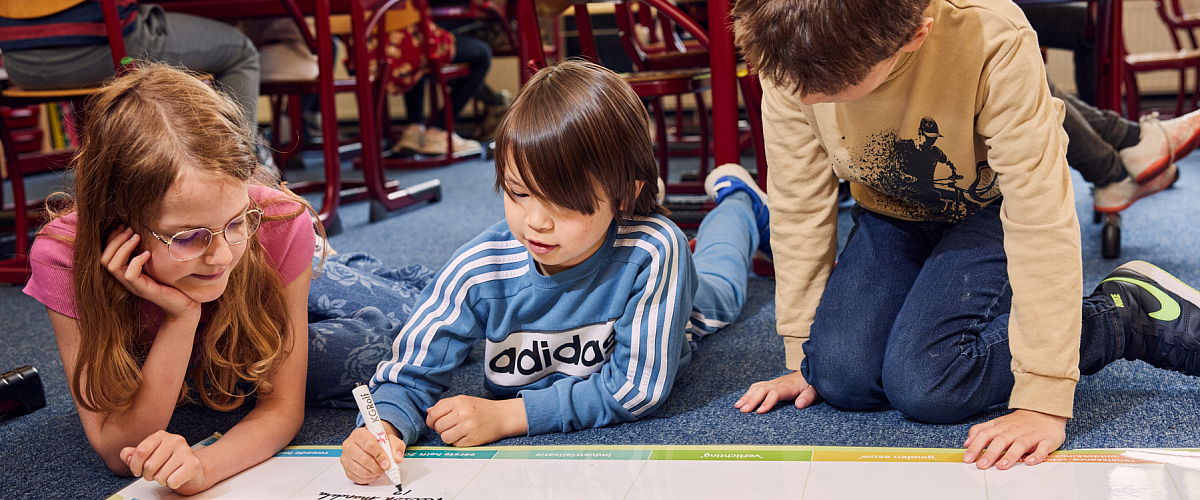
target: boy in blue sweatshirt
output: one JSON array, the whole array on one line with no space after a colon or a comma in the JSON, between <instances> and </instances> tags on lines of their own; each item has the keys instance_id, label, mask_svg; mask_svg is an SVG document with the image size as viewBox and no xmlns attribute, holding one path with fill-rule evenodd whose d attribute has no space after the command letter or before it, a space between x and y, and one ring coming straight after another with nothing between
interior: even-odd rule
<instances>
[{"instance_id":1,"label":"boy in blue sweatshirt","mask_svg":"<svg viewBox=\"0 0 1200 500\"><path fill-rule=\"evenodd\" d=\"M393 343L392 356L381 364L369 385L397 458L427 425L449 444L465 447L486 444L505 437L577 430L636 420L653 412L667 399L679 370L688 364L695 341L736 319L743 305L749 265L757 249L769 251L767 199L743 168L731 164L716 168L706 180L706 190L719 204L701 223L693 255L681 230L665 217L645 108L629 86L613 72L589 62L567 61L539 72L525 85L500 126L497 137L496 188L504 192L505 219L459 249L422 294L420 304ZM361 485L379 478L389 461L371 434L361 426L344 441L341 462L348 478ZM476 341L485 342L485 384L498 400L459 396L438 400Z\"/></svg>"}]
</instances>

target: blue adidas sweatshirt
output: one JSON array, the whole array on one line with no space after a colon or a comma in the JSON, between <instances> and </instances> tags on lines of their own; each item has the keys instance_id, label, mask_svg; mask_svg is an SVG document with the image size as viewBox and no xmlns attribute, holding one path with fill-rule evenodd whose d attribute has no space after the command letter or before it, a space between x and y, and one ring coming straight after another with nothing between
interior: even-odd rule
<instances>
[{"instance_id":1,"label":"blue adidas sweatshirt","mask_svg":"<svg viewBox=\"0 0 1200 500\"><path fill-rule=\"evenodd\" d=\"M664 216L635 218L610 226L605 244L579 266L547 277L539 273L532 257L501 221L458 250L423 293L418 306L394 342L390 358L380 364L370 386L381 417L395 426L410 446L425 426L426 411L450 384L452 370L461 365L476 341L484 341L486 388L498 396L521 396L527 413L529 435L576 430L635 420L663 404L679 371L692 357L685 333L697 287L697 275L684 234Z\"/></svg>"}]
</instances>

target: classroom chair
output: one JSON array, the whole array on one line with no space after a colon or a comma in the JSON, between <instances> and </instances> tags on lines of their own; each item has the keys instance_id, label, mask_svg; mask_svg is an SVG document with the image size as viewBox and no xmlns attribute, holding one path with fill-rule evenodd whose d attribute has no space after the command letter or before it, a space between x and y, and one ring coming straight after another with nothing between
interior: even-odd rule
<instances>
[{"instance_id":1,"label":"classroom chair","mask_svg":"<svg viewBox=\"0 0 1200 500\"><path fill-rule=\"evenodd\" d=\"M674 23L669 16L648 5L622 1L615 4L614 10L622 46L638 71L673 71L699 69L706 71L710 65L708 49L695 39L681 37ZM666 142L658 142L656 146L661 154L673 145L685 145L691 148L673 151L679 156L699 156L698 172L693 180L703 180L707 175L710 152L710 139L708 114L703 93L690 93L695 103L695 116L699 134L692 136L685 135L685 117L682 94L675 95L675 125L667 130ZM651 99L656 131L666 126L662 99ZM668 182L668 192L687 192L694 195L694 186L690 184Z\"/></svg>"},{"instance_id":2,"label":"classroom chair","mask_svg":"<svg viewBox=\"0 0 1200 500\"><path fill-rule=\"evenodd\" d=\"M667 130L661 109L661 97L688 94L698 94L710 88L710 76L708 66L658 70L651 70L645 61L635 62L639 70L621 75L638 96L650 102L659 111L655 113L657 152L661 177L666 181L670 179L668 166L669 154ZM522 71L529 75L548 64L542 45L542 35L535 14L534 0L517 0L521 42L519 48ZM653 8L662 17L682 29L698 44L697 49L708 50L708 34L692 19L666 0L623 0L617 3L637 4L641 8ZM602 64L598 56L597 45L588 8L589 4L611 2L582 0L574 3L575 20L583 57ZM704 194L703 181L706 170L703 165L697 180L667 184L667 192L673 194ZM702 135L708 136L707 117L702 122ZM681 48L680 52L686 52L686 46ZM701 146L706 147L707 139Z\"/></svg>"},{"instance_id":3,"label":"classroom chair","mask_svg":"<svg viewBox=\"0 0 1200 500\"><path fill-rule=\"evenodd\" d=\"M1186 74L1188 69L1196 69L1196 78L1200 79L1200 50L1194 30L1200 27L1200 16L1193 14L1184 14L1180 0L1154 0L1156 11L1167 28L1172 40L1175 50L1130 54L1124 47L1126 115L1129 119L1137 120L1141 113L1140 100L1136 77L1137 73L1153 71L1170 70L1177 71L1179 84L1176 101L1175 116L1184 115L1184 102L1188 91L1186 87ZM1193 88L1191 108L1197 108L1197 101L1200 88ZM1181 40L1185 35L1189 43L1186 48ZM1169 11L1166 5L1167 1L1171 3Z\"/></svg>"},{"instance_id":4,"label":"classroom chair","mask_svg":"<svg viewBox=\"0 0 1200 500\"><path fill-rule=\"evenodd\" d=\"M11 206L3 202L3 195L0 191L0 210L12 210L13 216L12 228L15 234L14 254L8 257L0 256L0 283L22 284L29 279L30 269L28 252L30 248L29 233L37 224L38 219L31 217L31 213L42 214L47 200L26 200L24 175L44 172L64 168L74 152L67 150L44 153L19 153L13 135L13 127L8 117L0 116L0 144L3 148L4 169L12 185L13 199ZM14 108L58 102L70 102L81 112L83 108L79 104L98 91L99 87L52 90L24 90L10 83L0 92L0 106ZM114 66L119 73L126 53L115 0L101 0L105 21L105 27Z\"/></svg>"},{"instance_id":5,"label":"classroom chair","mask_svg":"<svg viewBox=\"0 0 1200 500\"><path fill-rule=\"evenodd\" d=\"M384 54L383 33L391 29L416 24L422 35L422 49L426 55L428 74L418 85L428 85L427 93L431 110L442 109L445 127L447 150L444 154L404 157L377 155L371 151L380 149L378 143L364 143L363 171L371 169L370 163L378 163L380 169L419 169L446 165L468 159L483 152L456 155L452 146L455 127L454 113L450 105L450 89L449 80L466 76L470 68L464 64L442 64L434 55L437 49L434 36L431 10L427 0L390 0L371 7L373 14L352 15L352 23L356 23L350 50L356 68L367 68L370 56L376 57L377 69L374 75L356 70L356 78L370 90L370 110L363 109L365 91L359 91L360 121L369 128L381 127L380 136L389 138L393 143L399 140L392 128L387 97L389 86L395 83L389 60ZM366 35L370 33L379 33L381 41L372 55L368 52ZM395 8L407 5L406 15L395 15ZM369 112L373 122L367 126L363 117ZM427 118L427 122L432 120L432 115Z\"/></svg>"},{"instance_id":6,"label":"classroom chair","mask_svg":"<svg viewBox=\"0 0 1200 500\"><path fill-rule=\"evenodd\" d=\"M382 111L386 96L381 90L386 84L387 65L383 63L382 47L373 54L366 49L366 35L380 28L386 10L403 3L398 1L385 2L366 0L350 2L350 17L348 23L331 20L331 33L348 38L353 42L347 45L360 70L350 79L333 79L333 62L332 40L319 40L307 24L295 0L281 0L289 15L296 24L311 52L317 54L321 73L315 81L265 81L260 83L260 94L270 97L273 129L272 146L277 152L277 164L283 166L301 149L299 129L302 125L299 98L301 94L317 94L323 102L321 148L323 152L325 178L320 181L302 182L289 185L296 192L322 191L324 195L320 215L328 234L337 234L342 230L337 210L341 203L370 200L369 221L374 222L384 219L392 212L420 202L441 200L440 181L432 180L402 189L397 181L387 180L382 168L381 133L384 129L379 121L388 115ZM359 114L359 136L357 141L342 141L339 137L333 93L353 91L358 102ZM341 180L341 163L352 158L363 171L363 182ZM285 102L291 130L291 139L285 144L281 133ZM366 62L371 56L378 59L377 71L372 75ZM328 92L321 83L321 76L332 79Z\"/></svg>"}]
</instances>

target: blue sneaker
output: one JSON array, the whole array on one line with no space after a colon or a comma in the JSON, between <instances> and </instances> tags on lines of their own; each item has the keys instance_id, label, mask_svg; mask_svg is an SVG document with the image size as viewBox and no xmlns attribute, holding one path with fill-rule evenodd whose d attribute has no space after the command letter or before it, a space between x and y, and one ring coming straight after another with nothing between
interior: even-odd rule
<instances>
[{"instance_id":1,"label":"blue sneaker","mask_svg":"<svg viewBox=\"0 0 1200 500\"><path fill-rule=\"evenodd\" d=\"M1194 375L1200 375L1200 292L1189 286L1160 268L1142 261L1132 261L1119 267L1097 286L1097 292L1103 293L1113 301L1118 309L1126 338L1124 358L1129 360L1140 359L1157 367Z\"/></svg>"},{"instance_id":2,"label":"blue sneaker","mask_svg":"<svg viewBox=\"0 0 1200 500\"><path fill-rule=\"evenodd\" d=\"M729 163L720 166L710 172L705 181L705 191L719 205L729 194L739 191L743 191L749 194L753 204L753 208L760 237L758 249L769 260L772 256L770 243L768 199L766 193L762 191L746 169L737 164Z\"/></svg>"}]
</instances>

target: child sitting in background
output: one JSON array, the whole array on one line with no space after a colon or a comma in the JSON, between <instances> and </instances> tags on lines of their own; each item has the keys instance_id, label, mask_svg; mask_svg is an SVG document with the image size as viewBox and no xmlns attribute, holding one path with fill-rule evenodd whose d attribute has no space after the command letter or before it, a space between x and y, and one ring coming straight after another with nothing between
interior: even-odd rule
<instances>
[{"instance_id":1,"label":"child sitting in background","mask_svg":"<svg viewBox=\"0 0 1200 500\"><path fill-rule=\"evenodd\" d=\"M427 425L451 446L476 446L511 436L573 431L635 420L649 415L665 401L679 372L690 361L695 341L736 319L742 307L751 260L758 247L766 248L768 216L765 196L740 166L726 165L714 170L705 183L718 205L701 223L694 254L655 196L661 190L643 103L617 74L593 63L567 61L539 72L526 84L502 122L497 135L496 189L504 192L505 219L459 249L435 279L371 383L373 397L398 458ZM357 483L371 483L389 465L381 447L363 426L344 440L341 461L347 477ZM485 343L484 371L487 389L505 399L493 400L462 396L437 400L477 341Z\"/></svg>"},{"instance_id":2,"label":"child sitting in background","mask_svg":"<svg viewBox=\"0 0 1200 500\"><path fill-rule=\"evenodd\" d=\"M128 74L112 81L91 102L80 148L72 164L75 180L73 204L42 229L31 250L32 275L24 291L47 307L71 392L88 442L113 473L145 477L185 495L195 494L274 455L295 437L303 419L305 401L353 409L350 387L371 374L391 340L374 333L393 322L402 322L405 300L410 305L431 275L422 268L384 272L378 263L362 255L340 254L325 262L320 279L309 281L322 256L314 256L315 236L308 204L294 194L278 190L255 159L254 138L238 104L188 73L142 60ZM193 451L182 436L166 431L176 406L195 399L212 409L227 411L240 407L249 398L255 408L212 445ZM372 282L375 302L397 306L392 318L361 300L353 284ZM311 316L320 322L305 328Z\"/></svg>"}]
</instances>

